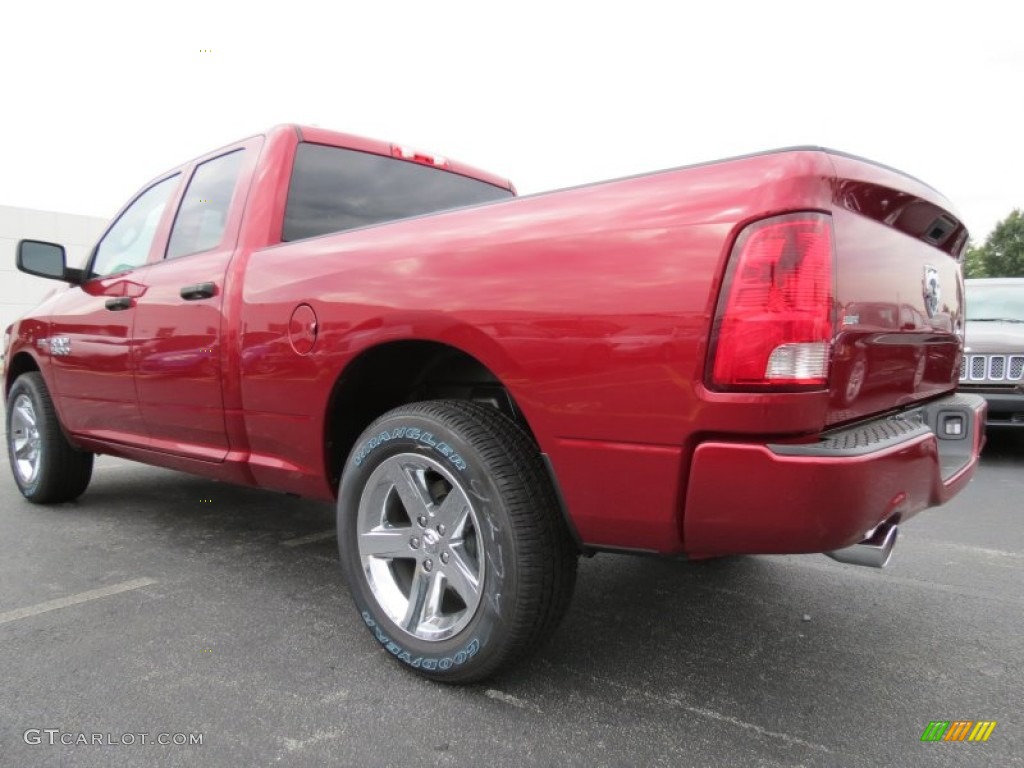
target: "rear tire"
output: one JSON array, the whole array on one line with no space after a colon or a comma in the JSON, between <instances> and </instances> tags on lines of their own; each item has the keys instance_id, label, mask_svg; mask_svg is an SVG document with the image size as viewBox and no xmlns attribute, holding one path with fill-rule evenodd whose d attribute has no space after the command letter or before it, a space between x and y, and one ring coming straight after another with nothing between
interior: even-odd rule
<instances>
[{"instance_id":1,"label":"rear tire","mask_svg":"<svg viewBox=\"0 0 1024 768\"><path fill-rule=\"evenodd\" d=\"M18 377L7 394L6 427L8 453L14 478L23 496L32 503L51 504L71 501L79 497L90 484L94 454L77 450L68 441L61 427L52 401L42 375L37 372L29 372Z\"/></svg>"},{"instance_id":2,"label":"rear tire","mask_svg":"<svg viewBox=\"0 0 1024 768\"><path fill-rule=\"evenodd\" d=\"M468 401L441 400L411 404L390 411L368 427L349 456L339 490L338 537L342 566L357 610L377 641L403 665L430 679L451 683L480 681L531 652L552 633L567 608L575 582L577 555L537 447L516 423L493 408Z\"/></svg>"}]
</instances>

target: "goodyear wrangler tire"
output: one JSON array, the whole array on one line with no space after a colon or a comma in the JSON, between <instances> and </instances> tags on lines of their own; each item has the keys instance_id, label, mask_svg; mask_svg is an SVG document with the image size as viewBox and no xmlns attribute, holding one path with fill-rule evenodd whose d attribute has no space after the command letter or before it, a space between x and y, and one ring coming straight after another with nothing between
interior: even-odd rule
<instances>
[{"instance_id":1,"label":"goodyear wrangler tire","mask_svg":"<svg viewBox=\"0 0 1024 768\"><path fill-rule=\"evenodd\" d=\"M75 449L66 438L59 422L51 397L41 374L37 372L24 373L16 379L7 396L6 417L6 429L9 458L14 478L23 496L33 503L44 504L72 501L80 496L90 484L93 466L93 454Z\"/></svg>"},{"instance_id":2,"label":"goodyear wrangler tire","mask_svg":"<svg viewBox=\"0 0 1024 768\"><path fill-rule=\"evenodd\" d=\"M347 461L339 490L338 539L343 569L359 614L377 642L406 667L432 679L453 683L477 682L534 650L554 629L566 609L575 581L577 557L536 446L515 423L490 406L464 401L431 401L400 407L379 418L362 434Z\"/></svg>"}]
</instances>

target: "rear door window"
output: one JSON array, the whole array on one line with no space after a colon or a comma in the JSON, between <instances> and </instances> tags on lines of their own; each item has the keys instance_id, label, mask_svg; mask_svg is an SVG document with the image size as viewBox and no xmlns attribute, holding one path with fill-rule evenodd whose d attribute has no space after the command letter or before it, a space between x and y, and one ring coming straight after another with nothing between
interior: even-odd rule
<instances>
[{"instance_id":1,"label":"rear door window","mask_svg":"<svg viewBox=\"0 0 1024 768\"><path fill-rule=\"evenodd\" d=\"M237 150L197 165L182 199L169 241L166 258L175 258L213 249L221 244L243 160L244 150Z\"/></svg>"}]
</instances>

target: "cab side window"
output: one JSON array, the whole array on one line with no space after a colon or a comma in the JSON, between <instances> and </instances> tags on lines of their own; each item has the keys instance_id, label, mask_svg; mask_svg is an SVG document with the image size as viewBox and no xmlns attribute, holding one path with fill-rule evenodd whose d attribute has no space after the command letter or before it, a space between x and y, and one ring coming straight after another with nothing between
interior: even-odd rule
<instances>
[{"instance_id":1,"label":"cab side window","mask_svg":"<svg viewBox=\"0 0 1024 768\"><path fill-rule=\"evenodd\" d=\"M122 214L99 243L91 270L92 276L105 276L139 267L147 262L152 243L168 200L178 185L179 175L174 175L152 186L142 193Z\"/></svg>"},{"instance_id":2,"label":"cab side window","mask_svg":"<svg viewBox=\"0 0 1024 768\"><path fill-rule=\"evenodd\" d=\"M175 258L213 249L220 245L224 234L233 195L241 169L244 150L237 150L197 165L183 197L171 234L167 251L167 258Z\"/></svg>"}]
</instances>

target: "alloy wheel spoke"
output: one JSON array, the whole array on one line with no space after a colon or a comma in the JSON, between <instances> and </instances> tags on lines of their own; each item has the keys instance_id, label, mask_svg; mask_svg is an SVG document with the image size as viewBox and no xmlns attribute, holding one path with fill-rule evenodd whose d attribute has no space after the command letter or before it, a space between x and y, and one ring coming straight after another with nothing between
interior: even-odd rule
<instances>
[{"instance_id":1,"label":"alloy wheel spoke","mask_svg":"<svg viewBox=\"0 0 1024 768\"><path fill-rule=\"evenodd\" d=\"M479 593L480 587L478 573L467 561L458 549L453 549L451 560L445 570L445 577L450 588L454 590L467 606L472 605Z\"/></svg>"},{"instance_id":2,"label":"alloy wheel spoke","mask_svg":"<svg viewBox=\"0 0 1024 768\"><path fill-rule=\"evenodd\" d=\"M397 462L388 467L387 477L397 491L410 520L415 520L417 516L423 514L427 511L429 503L425 497L424 492L411 474L408 467Z\"/></svg>"},{"instance_id":3,"label":"alloy wheel spoke","mask_svg":"<svg viewBox=\"0 0 1024 768\"><path fill-rule=\"evenodd\" d=\"M417 567L410 590L409 600L407 610L400 624L408 631L414 633L421 627L440 615L443 592L443 586L440 576L437 572L431 574L424 571L421 567Z\"/></svg>"},{"instance_id":4,"label":"alloy wheel spoke","mask_svg":"<svg viewBox=\"0 0 1024 768\"><path fill-rule=\"evenodd\" d=\"M442 601L444 590L444 583L440 572L436 571L430 576L430 584L425 605L425 610L423 618L425 622L430 619L440 616Z\"/></svg>"},{"instance_id":5,"label":"alloy wheel spoke","mask_svg":"<svg viewBox=\"0 0 1024 768\"><path fill-rule=\"evenodd\" d=\"M376 529L359 535L359 549L362 556L389 558L410 557L409 542L409 529Z\"/></svg>"},{"instance_id":6,"label":"alloy wheel spoke","mask_svg":"<svg viewBox=\"0 0 1024 768\"><path fill-rule=\"evenodd\" d=\"M36 427L36 419L34 410L30 403L27 400L18 405L17 409L17 415L25 427L29 429Z\"/></svg>"},{"instance_id":7,"label":"alloy wheel spoke","mask_svg":"<svg viewBox=\"0 0 1024 768\"><path fill-rule=\"evenodd\" d=\"M468 499L461 489L455 486L449 492L437 510L434 518L435 522L442 524L447 528L449 538L461 539L466 522L469 518L470 506Z\"/></svg>"},{"instance_id":8,"label":"alloy wheel spoke","mask_svg":"<svg viewBox=\"0 0 1024 768\"><path fill-rule=\"evenodd\" d=\"M418 566L415 571L409 593L408 605L404 616L401 621L401 627L413 633L422 622L428 594L430 587L430 577L423 572L422 568Z\"/></svg>"}]
</instances>

